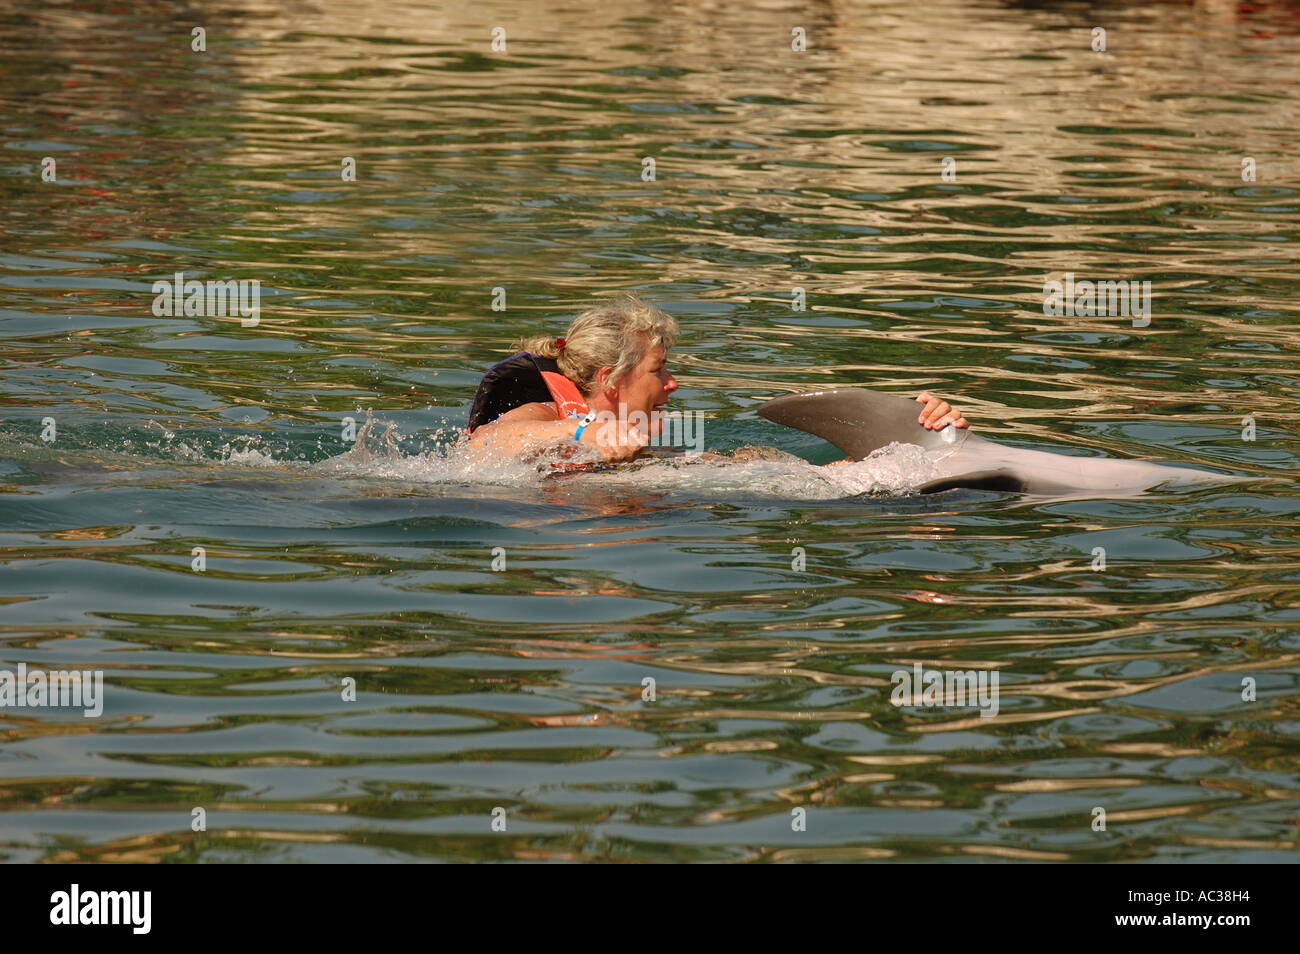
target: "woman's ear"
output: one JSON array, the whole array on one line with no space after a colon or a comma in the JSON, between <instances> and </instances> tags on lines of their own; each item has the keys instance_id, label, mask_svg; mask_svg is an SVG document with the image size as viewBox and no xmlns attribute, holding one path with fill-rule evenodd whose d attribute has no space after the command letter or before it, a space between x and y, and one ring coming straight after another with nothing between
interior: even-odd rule
<instances>
[{"instance_id":1,"label":"woman's ear","mask_svg":"<svg viewBox=\"0 0 1300 954\"><path fill-rule=\"evenodd\" d=\"M617 386L611 382L611 376L613 370L612 366L603 366L597 371L596 380L601 392L611 397L617 397Z\"/></svg>"}]
</instances>

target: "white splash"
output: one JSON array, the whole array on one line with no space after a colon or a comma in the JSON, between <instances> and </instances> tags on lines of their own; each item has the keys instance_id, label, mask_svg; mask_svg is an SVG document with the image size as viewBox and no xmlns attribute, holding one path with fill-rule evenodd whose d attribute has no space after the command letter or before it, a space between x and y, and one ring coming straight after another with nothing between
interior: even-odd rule
<instances>
[{"instance_id":1,"label":"white splash","mask_svg":"<svg viewBox=\"0 0 1300 954\"><path fill-rule=\"evenodd\" d=\"M886 493L895 494L914 490L919 486L942 475L934 460L920 445L893 442L874 451L865 460L825 468L832 480L852 495L867 493Z\"/></svg>"},{"instance_id":2,"label":"white splash","mask_svg":"<svg viewBox=\"0 0 1300 954\"><path fill-rule=\"evenodd\" d=\"M460 431L434 434L433 448L415 453L403 452L395 423L368 419L358 431L355 443L348 451L317 463L278 462L282 465L320 475L398 482L428 487L496 486L517 488L555 486L600 490L683 493L695 497L754 497L809 500L827 500L866 494L903 494L940 475L934 461L917 445L893 443L874 452L866 460L820 467L773 448L743 448L731 454L646 459L620 466L600 466L593 452L587 455L590 470L564 471L561 467L579 462L577 458L562 459L544 452L527 459L489 457L468 450ZM276 466L275 458L256 449L236 450L225 448L223 463L255 467Z\"/></svg>"}]
</instances>

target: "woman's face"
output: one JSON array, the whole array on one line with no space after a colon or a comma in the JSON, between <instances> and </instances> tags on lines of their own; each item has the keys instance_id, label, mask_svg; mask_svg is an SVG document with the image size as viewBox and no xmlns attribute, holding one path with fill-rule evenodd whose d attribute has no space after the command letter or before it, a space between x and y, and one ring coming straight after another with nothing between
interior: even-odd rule
<instances>
[{"instance_id":1,"label":"woman's face","mask_svg":"<svg viewBox=\"0 0 1300 954\"><path fill-rule=\"evenodd\" d=\"M636 411L642 411L651 422L651 433L658 433L660 423L657 415L651 413L666 404L671 394L679 388L678 383L666 367L666 351L662 346L657 345L648 351L639 364L622 380L614 383L618 390L617 402L624 405L629 415Z\"/></svg>"}]
</instances>

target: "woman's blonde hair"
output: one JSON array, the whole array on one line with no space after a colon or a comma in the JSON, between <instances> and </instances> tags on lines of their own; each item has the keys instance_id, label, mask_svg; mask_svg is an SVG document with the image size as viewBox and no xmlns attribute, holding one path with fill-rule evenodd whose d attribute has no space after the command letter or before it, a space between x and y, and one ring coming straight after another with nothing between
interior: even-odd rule
<instances>
[{"instance_id":1,"label":"woman's blonde hair","mask_svg":"<svg viewBox=\"0 0 1300 954\"><path fill-rule=\"evenodd\" d=\"M628 295L585 311L573 320L564 336L565 345L561 350L555 337L535 337L520 341L521 350L557 360L560 371L575 384L584 395L590 395L600 386L596 375L602 366L612 366L609 381L620 379L633 370L657 344L668 350L675 344L679 334L678 324L672 316L632 295Z\"/></svg>"}]
</instances>

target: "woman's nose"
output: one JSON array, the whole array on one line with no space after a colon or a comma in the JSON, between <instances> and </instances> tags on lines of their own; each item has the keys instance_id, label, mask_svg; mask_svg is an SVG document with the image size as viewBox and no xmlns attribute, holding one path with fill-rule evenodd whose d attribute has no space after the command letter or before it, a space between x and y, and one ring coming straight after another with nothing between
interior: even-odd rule
<instances>
[{"instance_id":1,"label":"woman's nose","mask_svg":"<svg viewBox=\"0 0 1300 954\"><path fill-rule=\"evenodd\" d=\"M679 386L675 378L670 374L664 389L666 393L671 393L677 390Z\"/></svg>"}]
</instances>

